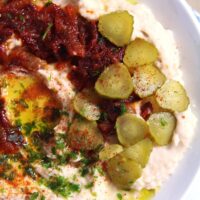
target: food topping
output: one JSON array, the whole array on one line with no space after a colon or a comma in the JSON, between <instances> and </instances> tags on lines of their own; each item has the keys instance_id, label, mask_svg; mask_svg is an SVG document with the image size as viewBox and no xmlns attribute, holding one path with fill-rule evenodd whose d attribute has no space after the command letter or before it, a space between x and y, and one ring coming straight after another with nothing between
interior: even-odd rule
<instances>
[{"instance_id":1,"label":"food topping","mask_svg":"<svg viewBox=\"0 0 200 200\"><path fill-rule=\"evenodd\" d=\"M159 113L156 113L152 114L148 120L149 127L151 136L152 136L155 141L158 145L165 145L169 144L169 143L172 138L173 133L176 127L176 119L174 115L168 112L163 112Z\"/></svg>"},{"instance_id":2,"label":"food topping","mask_svg":"<svg viewBox=\"0 0 200 200\"><path fill-rule=\"evenodd\" d=\"M101 114L100 109L98 105L100 101L100 98L93 89L84 89L84 90L78 93L75 97L73 103L74 108L78 114L79 113L82 116L89 120L93 120L95 121L99 119Z\"/></svg>"},{"instance_id":3,"label":"food topping","mask_svg":"<svg viewBox=\"0 0 200 200\"><path fill-rule=\"evenodd\" d=\"M155 62L158 58L158 51L154 45L142 39L138 38L137 39L131 42L127 47L125 51L125 55L123 59L124 63L126 64L130 71L131 71L136 67L142 66L143 65L147 65Z\"/></svg>"},{"instance_id":4,"label":"food topping","mask_svg":"<svg viewBox=\"0 0 200 200\"><path fill-rule=\"evenodd\" d=\"M120 142L122 144L125 146L129 146L133 145L146 137L149 131L147 123L141 118L133 114L131 114L127 113L117 118L116 125L117 135Z\"/></svg>"},{"instance_id":5,"label":"food topping","mask_svg":"<svg viewBox=\"0 0 200 200\"><path fill-rule=\"evenodd\" d=\"M156 92L156 90L162 86L166 80L166 78L164 74L155 66L151 65L146 65L134 69L133 74L133 79L132 77L134 88L135 93L142 98L152 95Z\"/></svg>"},{"instance_id":6,"label":"food topping","mask_svg":"<svg viewBox=\"0 0 200 200\"><path fill-rule=\"evenodd\" d=\"M121 64L115 64L107 67L99 77L96 83L95 84L95 88L98 93L103 96L108 98L117 99L126 99L129 97L133 90L133 86L132 82L131 77L125 65Z\"/></svg>"},{"instance_id":7,"label":"food topping","mask_svg":"<svg viewBox=\"0 0 200 200\"><path fill-rule=\"evenodd\" d=\"M77 150L94 150L100 146L101 145L103 145L103 138L97 126L96 122L85 120L80 117L76 119L74 119L74 120L67 135L67 140L70 147Z\"/></svg>"},{"instance_id":8,"label":"food topping","mask_svg":"<svg viewBox=\"0 0 200 200\"><path fill-rule=\"evenodd\" d=\"M159 53L155 45L141 38L130 41L133 31L134 17L126 11L121 10L100 16L99 20L93 21L85 18L80 15L76 6L69 4L62 8L51 1L40 7L27 0L13 0L0 3L0 140L0 179L16 183L16 177L28 177L51 190L57 195L66 198L81 191L81 187L88 189L92 188L96 179L97 171L99 176L106 176L114 185L120 189L130 190L135 182L141 175L149 160L154 146L160 146L169 145L172 140L177 124L176 113L185 111L189 105L189 99L183 86L175 80L168 80L164 74L161 66L156 65L159 58ZM49 79L42 77L40 70L48 70L49 66L53 67L55 62L55 72L62 76L56 77L55 86L60 88L60 81L64 81L62 75L76 87L72 87L74 98L70 97L67 103L62 100L59 94L59 89L54 90L49 88L54 81L50 75ZM77 174L70 179L60 176L62 169L67 166L77 168ZM7 41L12 38L19 40L22 45L17 45L7 51ZM39 198L44 199L42 194L35 192L28 192L27 198L35 199ZM86 180L93 179L83 187L84 180L79 184L76 175ZM17 164L20 173L14 171ZM117 198L122 200L122 195L118 193ZM53 174L49 173L49 168Z\"/></svg>"},{"instance_id":9,"label":"food topping","mask_svg":"<svg viewBox=\"0 0 200 200\"><path fill-rule=\"evenodd\" d=\"M107 171L110 178L116 186L117 186L122 189L130 189L131 185L140 177L142 173L142 169L141 165L134 161L134 160L126 158L121 154L119 154L114 157L110 159L107 163Z\"/></svg>"},{"instance_id":10,"label":"food topping","mask_svg":"<svg viewBox=\"0 0 200 200\"><path fill-rule=\"evenodd\" d=\"M25 143L25 142L22 135L20 131L17 127L13 127L10 122L7 118L5 109L4 108L4 102L1 98L0 103L0 154L14 154L18 152L20 147Z\"/></svg>"},{"instance_id":11,"label":"food topping","mask_svg":"<svg viewBox=\"0 0 200 200\"><path fill-rule=\"evenodd\" d=\"M150 139L144 139L134 145L124 149L124 151L122 153L123 156L127 158L135 161L141 165L144 168L148 162L151 152L153 148L153 144Z\"/></svg>"},{"instance_id":12,"label":"food topping","mask_svg":"<svg viewBox=\"0 0 200 200\"><path fill-rule=\"evenodd\" d=\"M118 48L98 33L97 22L88 20L80 16L78 12L78 8L72 5L67 5L64 9L52 3L40 8L26 0L14 0L12 1L8 1L5 5L0 7L0 34L0 45L14 33L18 37L23 41L23 45L28 49L28 51L40 58L47 60L49 62L62 61L67 62L71 70L69 77L78 89L83 88L88 82L93 83L97 77L104 69L108 65L122 61L124 53L124 48ZM10 62L7 63L8 58L1 59L7 56L3 49L3 45L0 49L0 54L4 55L0 60L3 63L10 64ZM34 70L36 66L33 66L30 61L30 66ZM20 64L21 62L22 57L20 57ZM19 63L16 58L15 62Z\"/></svg>"},{"instance_id":13,"label":"food topping","mask_svg":"<svg viewBox=\"0 0 200 200\"><path fill-rule=\"evenodd\" d=\"M113 144L106 146L99 154L99 156L100 160L105 161L110 159L116 155L123 151L123 147L121 145L117 144Z\"/></svg>"},{"instance_id":14,"label":"food topping","mask_svg":"<svg viewBox=\"0 0 200 200\"><path fill-rule=\"evenodd\" d=\"M114 12L101 16L99 19L98 29L100 33L110 41L115 44L115 45L120 47L128 44L130 41L132 35L133 29L133 25L134 19L133 21L133 16L131 15L126 11L116 11L118 12Z\"/></svg>"},{"instance_id":15,"label":"food topping","mask_svg":"<svg viewBox=\"0 0 200 200\"><path fill-rule=\"evenodd\" d=\"M160 106L161 107L165 109L169 109L173 111L181 112L185 111L188 107L189 103L189 99L183 86L178 82L173 80L168 80L156 93L156 99L158 103Z\"/></svg>"}]
</instances>

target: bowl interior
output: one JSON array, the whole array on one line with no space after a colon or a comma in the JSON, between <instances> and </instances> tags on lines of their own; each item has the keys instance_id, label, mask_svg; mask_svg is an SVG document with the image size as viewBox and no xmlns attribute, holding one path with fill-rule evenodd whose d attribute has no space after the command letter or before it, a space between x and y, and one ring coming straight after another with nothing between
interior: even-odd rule
<instances>
[{"instance_id":1,"label":"bowl interior","mask_svg":"<svg viewBox=\"0 0 200 200\"><path fill-rule=\"evenodd\" d=\"M163 24L165 28L173 30L180 51L181 61L181 68L183 72L183 78L188 92L190 97L193 111L198 119L200 119L200 113L199 115L200 105L200 93L198 87L200 84L200 58L199 54L200 50L200 28L198 28L198 23L193 14L191 9L184 0L178 0L174 1L170 0L164 0L160 1L156 0L142 0L139 2L143 2L151 8L154 14L159 21ZM163 187L155 198L157 200L178 200L183 199L187 192L189 187L192 183L193 179L199 168L200 164L200 159L199 155L200 149L200 138L196 128L195 132L195 136L191 144L191 148L187 150L184 156L184 159L180 162L178 167L173 175Z\"/></svg>"}]
</instances>

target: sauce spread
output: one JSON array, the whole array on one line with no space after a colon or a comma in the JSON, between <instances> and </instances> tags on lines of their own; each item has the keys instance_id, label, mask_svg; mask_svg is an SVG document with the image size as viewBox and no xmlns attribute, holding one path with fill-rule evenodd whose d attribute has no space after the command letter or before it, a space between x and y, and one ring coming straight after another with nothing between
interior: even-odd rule
<instances>
[{"instance_id":1,"label":"sauce spread","mask_svg":"<svg viewBox=\"0 0 200 200\"><path fill-rule=\"evenodd\" d=\"M61 66L70 67L70 71L68 77L76 87L78 89L93 85L95 81L106 66L122 61L124 53L124 48L117 47L101 35L99 34L97 26L98 21L93 21L83 18L78 12L78 8L72 5L67 5L66 7L62 8L52 3L47 4L43 7L39 7L33 4L28 0L11 0L0 7L0 62L3 66L3 69L8 70L17 66L24 68L29 71L33 72L45 66L46 62L52 62L65 63L69 63L66 65L62 64ZM120 113L120 102L116 107L115 103L111 102L112 107L106 106L106 111L108 114L109 118L99 121L99 128L103 133L112 132L114 129L114 123L117 117ZM5 51L4 44L14 33L16 37L22 40L22 47L14 48L9 55ZM10 152L13 153L17 150L17 144L12 143L8 143L10 146ZM41 91L41 87L40 87L30 89L32 95ZM105 105L101 107L104 109ZM5 134L7 132L1 132Z\"/></svg>"},{"instance_id":2,"label":"sauce spread","mask_svg":"<svg viewBox=\"0 0 200 200\"><path fill-rule=\"evenodd\" d=\"M98 33L97 26L97 22L88 20L80 16L76 7L68 4L66 7L62 8L52 3L48 4L42 8L34 5L27 0L13 0L8 2L0 8L0 45L14 33L22 40L24 45L28 51L37 56L50 62L59 61L66 61L70 63L71 71L69 77L79 90L84 84L93 80L103 71L104 67L122 60L124 53L124 48L119 48L112 44Z\"/></svg>"},{"instance_id":3,"label":"sauce spread","mask_svg":"<svg viewBox=\"0 0 200 200\"><path fill-rule=\"evenodd\" d=\"M24 143L24 140L22 135L19 130L15 127L12 126L6 116L6 112L4 108L4 102L1 98L0 103L0 153L9 154L13 154L18 152L19 148L20 145L21 147Z\"/></svg>"},{"instance_id":4,"label":"sauce spread","mask_svg":"<svg viewBox=\"0 0 200 200\"><path fill-rule=\"evenodd\" d=\"M105 67L114 63L122 62L125 50L125 47L118 47L110 42L98 32L98 22L84 18L78 13L78 8L72 5L68 5L63 8L52 3L48 3L44 7L40 7L33 4L28 0L10 0L0 4L0 65L0 74L12 72L18 69L25 70L27 75L34 76L38 79L38 83L32 85L21 94L18 104L17 113L20 114L28 110L30 105L26 102L32 102L43 95L49 97L46 103L43 122L51 124L50 128L43 123L37 122L32 122L24 124L19 121L15 121L16 127L12 126L8 118L3 98L0 102L0 160L3 159L2 165L9 164L13 153L14 158L20 155L17 159L22 174L38 181L43 180L45 186L50 189L56 194L67 197L73 192L80 192L79 184L71 183L65 178L58 176L53 176L44 181L39 173L32 166L35 162L41 164L45 169L62 166L68 164L77 165L82 168L80 171L80 176L92 175L95 168L95 163L98 161L97 154L100 149L94 151L83 152L80 161L74 162L77 158L78 152L67 149L66 134L61 134L55 137L53 128L60 114L68 116L68 113L64 112L60 113L62 107L54 92L47 87L37 74L37 70L45 67L47 63L56 63L56 69L61 71L67 68L69 71L67 79L71 81L78 91L86 87L93 87L95 82ZM115 122L118 116L125 112L129 104L139 99L138 95L132 94L129 99L123 100L113 100L102 102L100 106L101 112L101 118L97 121L98 127L106 140L110 135L115 134ZM13 36L22 41L22 46L14 48L8 53L4 44ZM3 169L0 176L7 180L13 180L9 183L15 183L19 187L25 186L22 182L21 186L13 176L17 177L17 173L12 172ZM47 156L46 149L50 150L53 158ZM39 116L40 108L34 108ZM21 150L26 152L25 156L21 154ZM9 160L3 158L8 155ZM63 190L59 189L63 187Z\"/></svg>"}]
</instances>

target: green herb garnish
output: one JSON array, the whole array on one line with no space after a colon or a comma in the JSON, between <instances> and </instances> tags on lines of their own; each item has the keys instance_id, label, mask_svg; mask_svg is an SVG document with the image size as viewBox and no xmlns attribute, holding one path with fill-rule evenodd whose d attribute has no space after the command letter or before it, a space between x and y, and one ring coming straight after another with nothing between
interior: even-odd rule
<instances>
[{"instance_id":1,"label":"green herb garnish","mask_svg":"<svg viewBox=\"0 0 200 200\"><path fill-rule=\"evenodd\" d=\"M23 125L23 129L24 129L26 135L29 136L34 128L36 127L35 122L31 122L33 123L27 123Z\"/></svg>"},{"instance_id":2,"label":"green herb garnish","mask_svg":"<svg viewBox=\"0 0 200 200\"><path fill-rule=\"evenodd\" d=\"M25 167L25 172L26 174L34 179L35 179L36 175L34 169L32 168L34 167L29 166Z\"/></svg>"},{"instance_id":3,"label":"green herb garnish","mask_svg":"<svg viewBox=\"0 0 200 200\"><path fill-rule=\"evenodd\" d=\"M26 103L24 99L20 99L17 103L21 105L21 106L25 108L29 108L28 104Z\"/></svg>"},{"instance_id":4,"label":"green herb garnish","mask_svg":"<svg viewBox=\"0 0 200 200\"><path fill-rule=\"evenodd\" d=\"M102 112L101 115L100 119L104 121L108 119L108 114L106 112Z\"/></svg>"},{"instance_id":5,"label":"green herb garnish","mask_svg":"<svg viewBox=\"0 0 200 200\"><path fill-rule=\"evenodd\" d=\"M20 15L19 17L20 21L25 22L25 19L23 15Z\"/></svg>"},{"instance_id":6,"label":"green herb garnish","mask_svg":"<svg viewBox=\"0 0 200 200\"><path fill-rule=\"evenodd\" d=\"M45 196L42 195L40 199L41 200L45 200L46 199Z\"/></svg>"},{"instance_id":7,"label":"green herb garnish","mask_svg":"<svg viewBox=\"0 0 200 200\"><path fill-rule=\"evenodd\" d=\"M50 31L53 26L53 23L48 23L48 24L47 28L42 37L42 40L46 40L45 39L47 35Z\"/></svg>"},{"instance_id":8,"label":"green herb garnish","mask_svg":"<svg viewBox=\"0 0 200 200\"><path fill-rule=\"evenodd\" d=\"M60 115L67 116L69 116L69 113L65 110L60 110Z\"/></svg>"},{"instance_id":9,"label":"green herb garnish","mask_svg":"<svg viewBox=\"0 0 200 200\"><path fill-rule=\"evenodd\" d=\"M47 7L53 3L51 0L48 0L45 4L44 6Z\"/></svg>"},{"instance_id":10,"label":"green herb garnish","mask_svg":"<svg viewBox=\"0 0 200 200\"><path fill-rule=\"evenodd\" d=\"M162 117L160 120L160 123L163 127L167 125L167 121L165 121Z\"/></svg>"},{"instance_id":11,"label":"green herb garnish","mask_svg":"<svg viewBox=\"0 0 200 200\"><path fill-rule=\"evenodd\" d=\"M38 198L39 194L38 192L35 192L31 194L30 199L31 200L36 200Z\"/></svg>"},{"instance_id":12,"label":"green herb garnish","mask_svg":"<svg viewBox=\"0 0 200 200\"><path fill-rule=\"evenodd\" d=\"M123 198L121 193L117 193L117 196L118 200L122 200Z\"/></svg>"},{"instance_id":13,"label":"green herb garnish","mask_svg":"<svg viewBox=\"0 0 200 200\"><path fill-rule=\"evenodd\" d=\"M127 109L125 103L121 103L120 108L120 114L122 115L127 112Z\"/></svg>"},{"instance_id":14,"label":"green herb garnish","mask_svg":"<svg viewBox=\"0 0 200 200\"><path fill-rule=\"evenodd\" d=\"M65 143L64 139L61 138L57 140L56 143L56 149L60 149L61 150L65 148Z\"/></svg>"},{"instance_id":15,"label":"green herb garnish","mask_svg":"<svg viewBox=\"0 0 200 200\"><path fill-rule=\"evenodd\" d=\"M86 189L89 189L93 187L94 186L94 182L91 182L86 185L85 186Z\"/></svg>"},{"instance_id":16,"label":"green herb garnish","mask_svg":"<svg viewBox=\"0 0 200 200\"><path fill-rule=\"evenodd\" d=\"M8 13L7 12L7 17L10 19L12 19L12 14Z\"/></svg>"},{"instance_id":17,"label":"green herb garnish","mask_svg":"<svg viewBox=\"0 0 200 200\"><path fill-rule=\"evenodd\" d=\"M82 177L85 177L89 172L89 171L88 167L83 167L80 171Z\"/></svg>"},{"instance_id":18,"label":"green herb garnish","mask_svg":"<svg viewBox=\"0 0 200 200\"><path fill-rule=\"evenodd\" d=\"M70 182L65 178L61 176L57 176L59 177L53 177L51 181L50 179L47 184L47 187L51 189L54 193L58 194L66 198L70 196L71 194L75 192L79 192L80 190L80 186L77 184Z\"/></svg>"},{"instance_id":19,"label":"green herb garnish","mask_svg":"<svg viewBox=\"0 0 200 200\"><path fill-rule=\"evenodd\" d=\"M40 199L41 200L45 200L46 199L45 196L42 195Z\"/></svg>"},{"instance_id":20,"label":"green herb garnish","mask_svg":"<svg viewBox=\"0 0 200 200\"><path fill-rule=\"evenodd\" d=\"M70 152L69 155L71 159L76 160L77 158L77 153L75 152Z\"/></svg>"}]
</instances>

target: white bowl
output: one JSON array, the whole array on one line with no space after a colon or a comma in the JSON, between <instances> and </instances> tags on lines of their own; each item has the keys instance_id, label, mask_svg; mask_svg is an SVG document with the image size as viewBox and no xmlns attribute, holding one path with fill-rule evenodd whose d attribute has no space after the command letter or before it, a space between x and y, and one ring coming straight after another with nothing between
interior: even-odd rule
<instances>
[{"instance_id":1,"label":"white bowl","mask_svg":"<svg viewBox=\"0 0 200 200\"><path fill-rule=\"evenodd\" d=\"M181 55L181 68L183 72L183 77L188 92L191 99L191 104L197 107L193 107L193 111L198 119L200 119L200 88L199 90L200 82L200 26L197 20L194 15L192 10L187 3L183 0L140 0L140 2L143 2L151 8L153 12L156 17L164 26L166 28L173 30ZM180 162L178 167L173 175L166 184L162 187L160 191L155 198L155 200L200 200L200 190L196 189L196 194L191 194L195 191L194 180L195 176L197 176L199 169L199 177L200 175L200 137L199 133L196 128L195 133L195 137L191 144L191 148L187 150L184 156L184 159Z\"/></svg>"}]
</instances>

